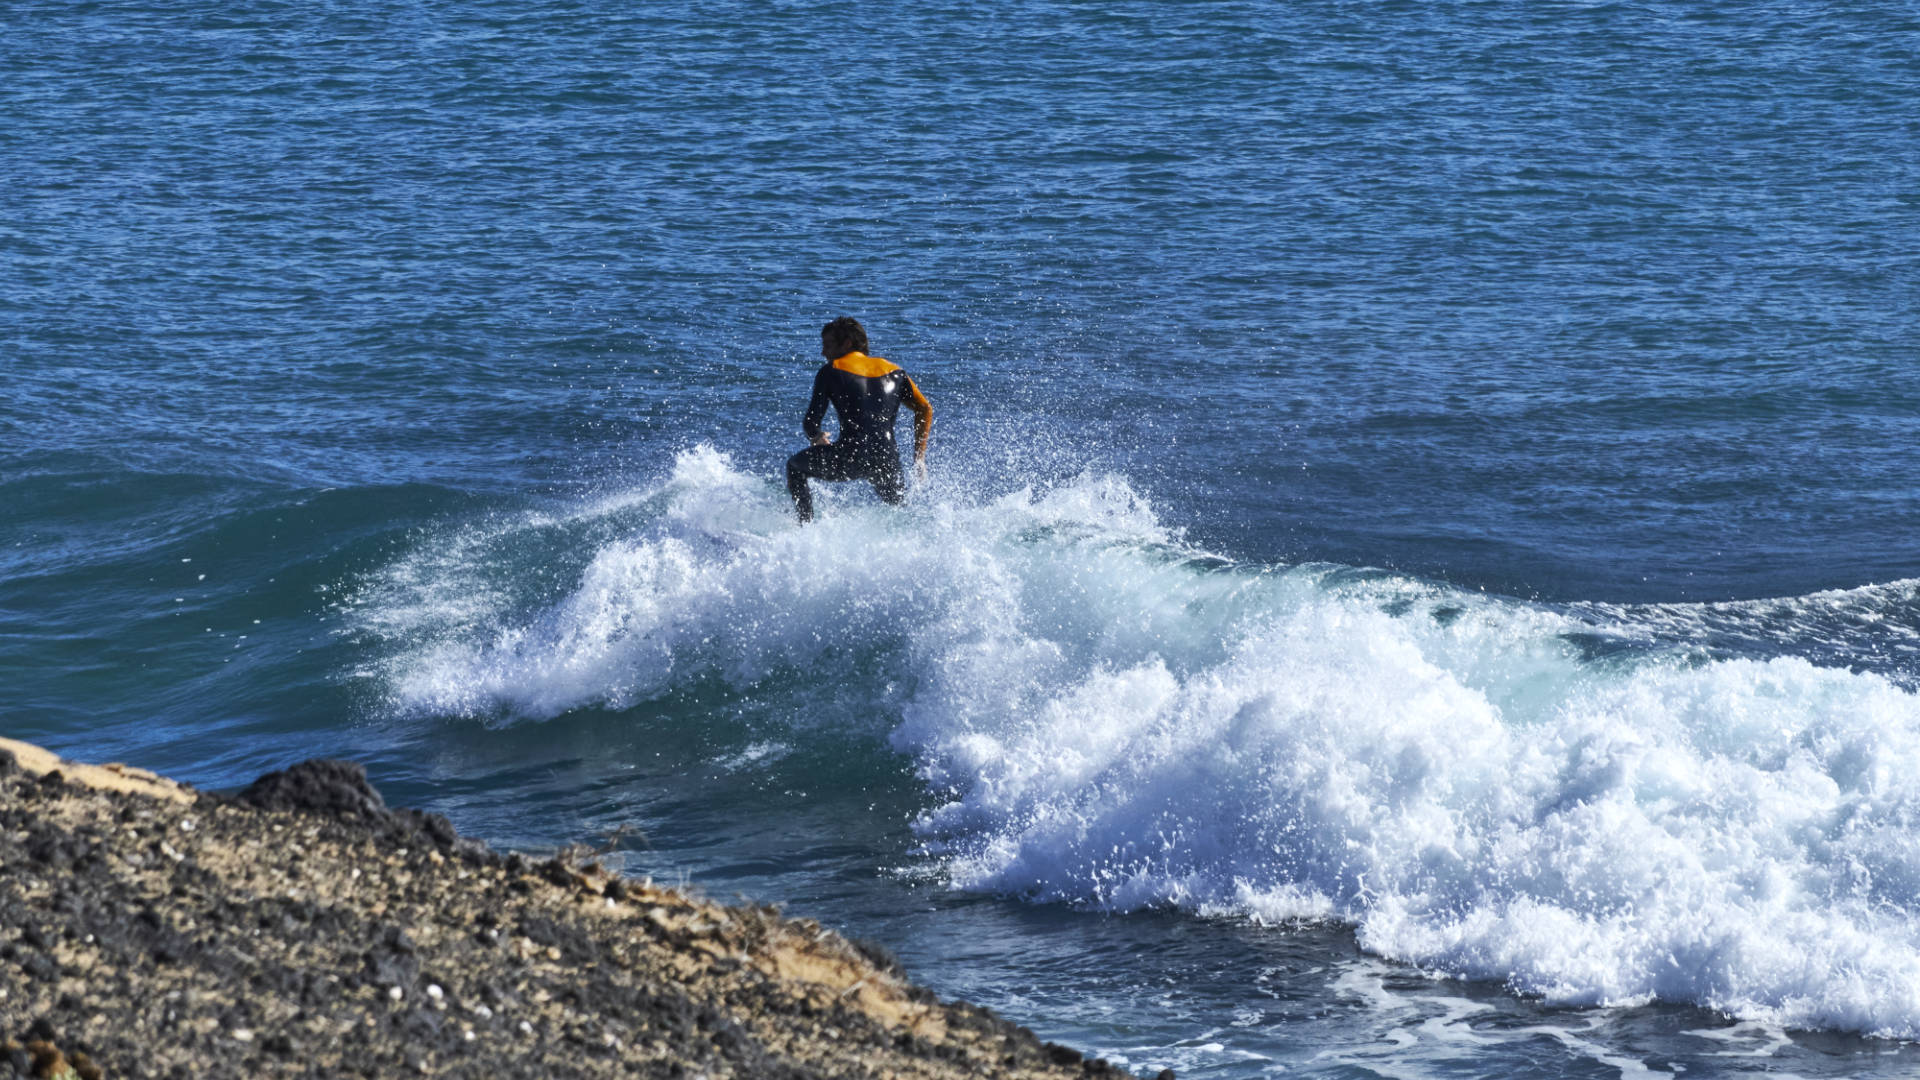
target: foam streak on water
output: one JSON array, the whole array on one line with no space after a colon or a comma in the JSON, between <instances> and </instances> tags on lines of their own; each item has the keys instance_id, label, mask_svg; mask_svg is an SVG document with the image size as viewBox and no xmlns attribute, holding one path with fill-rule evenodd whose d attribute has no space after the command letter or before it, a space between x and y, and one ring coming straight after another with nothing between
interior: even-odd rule
<instances>
[{"instance_id":1,"label":"foam streak on water","mask_svg":"<svg viewBox=\"0 0 1920 1080\"><path fill-rule=\"evenodd\" d=\"M898 513L840 489L815 528L792 527L781 494L704 447L681 455L664 486L555 517L498 522L427 542L360 591L356 625L386 643L380 678L395 713L535 720L590 706L624 707L710 681L787 704L784 738L823 722L863 724L920 765L931 800L914 825L955 886L1118 910L1168 905L1206 915L1346 921L1374 953L1569 1003L1692 1002L1766 1024L1920 1037L1920 845L1920 698L1885 678L1781 655L1708 659L1684 649L1592 650L1595 634L1630 641L1686 620L1671 610L1559 610L1334 566L1238 566L1183 546L1121 478L1088 475L1058 488L972 503L931 488ZM555 529L593 537L577 580L533 600L498 586L499 552ZM1825 594L1816 606L1845 609L1846 594Z\"/></svg>"}]
</instances>

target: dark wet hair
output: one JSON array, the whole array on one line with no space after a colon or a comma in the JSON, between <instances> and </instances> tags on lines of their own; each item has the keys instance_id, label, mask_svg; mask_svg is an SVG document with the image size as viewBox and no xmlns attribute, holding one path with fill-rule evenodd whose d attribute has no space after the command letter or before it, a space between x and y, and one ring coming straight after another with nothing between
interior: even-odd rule
<instances>
[{"instance_id":1,"label":"dark wet hair","mask_svg":"<svg viewBox=\"0 0 1920 1080\"><path fill-rule=\"evenodd\" d=\"M864 353L869 346L867 333L862 325L853 317L841 316L826 324L822 329L822 343L835 358L856 351Z\"/></svg>"}]
</instances>

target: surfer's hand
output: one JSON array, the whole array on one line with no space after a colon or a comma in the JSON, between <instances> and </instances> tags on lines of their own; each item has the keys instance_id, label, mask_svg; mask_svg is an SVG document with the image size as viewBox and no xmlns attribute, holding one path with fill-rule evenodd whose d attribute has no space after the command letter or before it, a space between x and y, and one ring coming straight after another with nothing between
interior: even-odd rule
<instances>
[{"instance_id":1,"label":"surfer's hand","mask_svg":"<svg viewBox=\"0 0 1920 1080\"><path fill-rule=\"evenodd\" d=\"M914 464L915 483L924 484L927 479L927 469L924 457L916 457Z\"/></svg>"},{"instance_id":2,"label":"surfer's hand","mask_svg":"<svg viewBox=\"0 0 1920 1080\"><path fill-rule=\"evenodd\" d=\"M830 445L833 436L826 432L822 432L813 438L812 444L820 446Z\"/></svg>"}]
</instances>

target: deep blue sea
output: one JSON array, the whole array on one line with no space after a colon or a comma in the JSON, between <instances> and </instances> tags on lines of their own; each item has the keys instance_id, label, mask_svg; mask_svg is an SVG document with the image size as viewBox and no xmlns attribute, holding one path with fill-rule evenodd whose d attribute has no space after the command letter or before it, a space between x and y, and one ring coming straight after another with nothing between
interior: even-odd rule
<instances>
[{"instance_id":1,"label":"deep blue sea","mask_svg":"<svg viewBox=\"0 0 1920 1080\"><path fill-rule=\"evenodd\" d=\"M391 801L447 812L463 831L530 851L607 838L626 872L780 903L895 949L916 978L1130 1068L1199 1077L1920 1076L1920 63L1920 9L1907 2L1004 3L0 0L0 732L90 760L126 760L217 789L315 754L363 760ZM818 326L845 313L916 378L936 408L929 480L898 510L847 484L801 529L779 483L818 360Z\"/></svg>"}]
</instances>

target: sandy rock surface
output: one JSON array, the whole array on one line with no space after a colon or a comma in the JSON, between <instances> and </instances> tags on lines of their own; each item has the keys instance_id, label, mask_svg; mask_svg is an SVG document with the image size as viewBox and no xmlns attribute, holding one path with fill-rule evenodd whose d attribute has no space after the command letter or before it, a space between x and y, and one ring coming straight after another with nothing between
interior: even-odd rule
<instances>
[{"instance_id":1,"label":"sandy rock surface","mask_svg":"<svg viewBox=\"0 0 1920 1080\"><path fill-rule=\"evenodd\" d=\"M264 777L236 797L213 797L122 766L75 766L20 743L0 739L0 1077L458 1076L887 1077L1045 1077L1128 1076L969 1005L943 1002L905 980L883 952L767 908L723 906L558 858L539 862L494 853L434 815L388 810L356 765L315 761Z\"/></svg>"}]
</instances>

